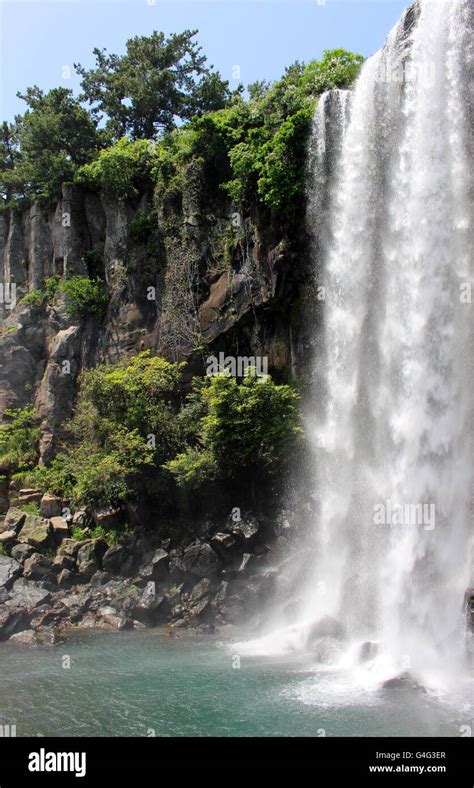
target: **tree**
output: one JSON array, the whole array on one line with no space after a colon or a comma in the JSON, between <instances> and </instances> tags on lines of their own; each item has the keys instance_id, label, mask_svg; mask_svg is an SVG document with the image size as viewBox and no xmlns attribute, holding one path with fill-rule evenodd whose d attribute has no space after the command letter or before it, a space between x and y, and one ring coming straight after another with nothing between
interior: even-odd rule
<instances>
[{"instance_id":1,"label":"tree","mask_svg":"<svg viewBox=\"0 0 474 788\"><path fill-rule=\"evenodd\" d=\"M299 396L289 385L276 385L269 376L259 377L253 374L246 376L240 384L236 379L225 374L221 374L210 378L207 386L198 385L191 403L193 415L197 413L197 400L201 400L202 412L196 439L196 428L191 434L191 444L186 452L182 452L164 466L173 474L180 485L198 486L208 479L246 479L252 486L257 478L268 478L278 474L302 435L297 404Z\"/></svg>"},{"instance_id":2,"label":"tree","mask_svg":"<svg viewBox=\"0 0 474 788\"><path fill-rule=\"evenodd\" d=\"M17 168L21 160L21 155L19 147L19 143L18 128L16 123L12 124L7 122L3 122L0 127L0 193L7 204L11 199L22 195L22 189L17 176Z\"/></svg>"},{"instance_id":3,"label":"tree","mask_svg":"<svg viewBox=\"0 0 474 788\"><path fill-rule=\"evenodd\" d=\"M40 435L39 421L31 405L21 409L5 409L3 416L4 421L0 426L0 469L9 472L23 471L35 465L37 458L37 448Z\"/></svg>"},{"instance_id":4,"label":"tree","mask_svg":"<svg viewBox=\"0 0 474 788\"><path fill-rule=\"evenodd\" d=\"M227 82L222 81L219 75L206 66L206 57L201 54L201 49L193 39L198 31L186 30L181 33L165 37L164 33L155 31L149 36L137 36L126 41L126 54L122 56L107 53L106 49L93 49L97 66L89 71L80 64L74 64L77 72L82 78L81 86L83 91L81 98L92 104L94 114L103 113L107 120L107 127L116 139L128 135L135 139L154 139L162 132L172 130L176 125L176 119L189 119L192 115L224 106L230 95Z\"/></svg>"},{"instance_id":5,"label":"tree","mask_svg":"<svg viewBox=\"0 0 474 788\"><path fill-rule=\"evenodd\" d=\"M73 96L71 90L63 88L55 88L45 94L35 86L26 90L25 94L17 93L27 104L29 109L18 121L18 133L21 150L21 160L17 166L18 177L25 185L26 192L30 194L42 193L48 196L59 194L62 184L73 180L78 167L91 160L102 144L102 135L97 129L95 121Z\"/></svg>"}]
</instances>

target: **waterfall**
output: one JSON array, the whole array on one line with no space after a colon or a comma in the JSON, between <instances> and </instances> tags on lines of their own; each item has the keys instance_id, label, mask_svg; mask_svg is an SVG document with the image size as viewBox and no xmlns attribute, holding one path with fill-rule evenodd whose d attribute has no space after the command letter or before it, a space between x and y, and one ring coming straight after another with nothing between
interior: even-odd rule
<instances>
[{"instance_id":1,"label":"waterfall","mask_svg":"<svg viewBox=\"0 0 474 788\"><path fill-rule=\"evenodd\" d=\"M472 438L473 430L472 307L471 303L473 230L472 126L474 59L472 0L419 0L400 20L381 51L367 61L353 91L331 91L320 98L313 125L308 160L308 221L316 281L323 304L323 328L315 343L313 378L318 402L307 418L307 431L314 448L317 513L312 538L317 550L313 568L300 590L305 602L295 623L278 626L246 648L249 653L306 649L337 640L337 650L329 649L331 665L354 665L369 656L374 673L382 678L408 670L427 681L454 676L465 659L464 591L472 583Z\"/></svg>"}]
</instances>

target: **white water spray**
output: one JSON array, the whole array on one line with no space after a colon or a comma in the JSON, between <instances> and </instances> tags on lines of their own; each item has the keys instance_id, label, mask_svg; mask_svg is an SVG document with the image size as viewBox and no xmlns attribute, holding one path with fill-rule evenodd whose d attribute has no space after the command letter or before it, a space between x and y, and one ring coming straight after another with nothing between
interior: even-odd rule
<instances>
[{"instance_id":1,"label":"white water spray","mask_svg":"<svg viewBox=\"0 0 474 788\"><path fill-rule=\"evenodd\" d=\"M317 550L313 573L302 592L305 603L295 624L277 627L261 639L241 646L246 653L277 653L313 649L319 635L322 642L335 635L345 643L334 664L353 668L360 663L362 643L375 640L378 646L365 645L365 656L379 680L408 670L428 683L445 683L455 676L465 658L463 592L471 584L473 383L472 368L472 307L469 296L472 283L473 216L472 139L474 60L472 0L421 0L392 31L383 50L366 62L354 91L333 91L320 98L312 132L308 182L308 218L318 283L324 290L324 334L314 361L321 403L308 420L308 429L315 448L318 513L315 531Z\"/></svg>"}]
</instances>

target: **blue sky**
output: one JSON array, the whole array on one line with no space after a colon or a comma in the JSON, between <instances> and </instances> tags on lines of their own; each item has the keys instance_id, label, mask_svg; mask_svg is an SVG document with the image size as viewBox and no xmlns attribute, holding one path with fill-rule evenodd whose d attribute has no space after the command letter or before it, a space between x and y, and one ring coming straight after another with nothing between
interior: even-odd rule
<instances>
[{"instance_id":1,"label":"blue sky","mask_svg":"<svg viewBox=\"0 0 474 788\"><path fill-rule=\"evenodd\" d=\"M410 0L276 0L104 0L0 0L0 119L12 119L15 113L24 111L25 103L16 98L16 92L34 84L46 90L59 84L78 92L79 84L73 69L73 62L93 66L92 47L106 47L110 52L121 53L128 38L151 33L155 29L170 33L189 28L199 28L199 40L208 59L234 87L240 81L232 77L240 66L240 79L245 85L258 79L276 80L287 66L296 60L307 61L319 57L324 49L342 47L369 56L381 46L388 32L398 19Z\"/></svg>"}]
</instances>

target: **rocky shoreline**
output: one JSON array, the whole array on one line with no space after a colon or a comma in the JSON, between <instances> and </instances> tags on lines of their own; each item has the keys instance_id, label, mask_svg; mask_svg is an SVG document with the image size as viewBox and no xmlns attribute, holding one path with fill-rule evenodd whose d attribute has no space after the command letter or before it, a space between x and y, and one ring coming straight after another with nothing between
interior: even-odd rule
<instances>
[{"instance_id":1,"label":"rocky shoreline","mask_svg":"<svg viewBox=\"0 0 474 788\"><path fill-rule=\"evenodd\" d=\"M202 632L212 632L221 625L247 622L257 616L266 601L289 581L276 567L278 554L287 548L291 525L284 515L271 522L248 516L235 523L230 517L225 523L199 523L188 530L176 529L175 538L162 539L136 530L117 544L109 545L104 538L87 538L88 533L100 524L106 532L120 513L111 509L92 512L81 510L64 518L62 500L31 490L20 490L5 516L0 519L0 640L32 645L57 643L72 629L95 628L106 630L138 629L166 624L172 628L193 627ZM41 515L28 514L21 506L38 500ZM74 527L81 527L85 538L80 540L70 537Z\"/></svg>"}]
</instances>

